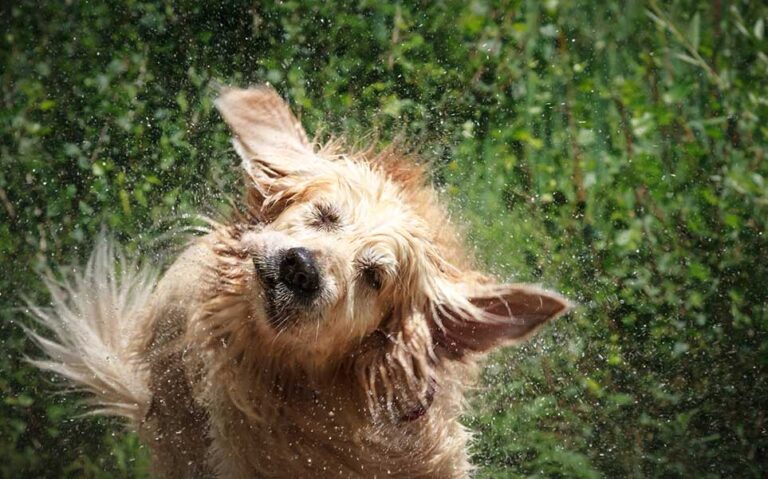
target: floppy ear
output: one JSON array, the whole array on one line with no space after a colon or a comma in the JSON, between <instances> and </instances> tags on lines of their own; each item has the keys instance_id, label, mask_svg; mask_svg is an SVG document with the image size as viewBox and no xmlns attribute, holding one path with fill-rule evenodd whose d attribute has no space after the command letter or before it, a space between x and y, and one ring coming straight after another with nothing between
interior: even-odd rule
<instances>
[{"instance_id":1,"label":"floppy ear","mask_svg":"<svg viewBox=\"0 0 768 479\"><path fill-rule=\"evenodd\" d=\"M532 286L523 284L506 284L502 285L483 285L461 294L462 298L454 299L453 304L440 304L432 307L433 338L437 347L455 358L470 352L487 352L497 347L519 343L529 337L548 321L566 313L572 308L572 304L559 294Z\"/></svg>"},{"instance_id":2,"label":"floppy ear","mask_svg":"<svg viewBox=\"0 0 768 479\"><path fill-rule=\"evenodd\" d=\"M247 89L227 88L223 89L215 105L233 133L233 144L242 161L249 185L249 206L258 208L273 195L280 193L300 179L316 171L322 162L317 158L304 130L285 102L273 88L266 86Z\"/></svg>"}]
</instances>

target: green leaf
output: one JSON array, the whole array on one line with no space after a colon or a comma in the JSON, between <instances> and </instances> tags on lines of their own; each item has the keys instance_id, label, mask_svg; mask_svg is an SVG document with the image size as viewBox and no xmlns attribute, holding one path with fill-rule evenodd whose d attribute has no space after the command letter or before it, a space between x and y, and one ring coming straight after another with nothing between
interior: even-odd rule
<instances>
[{"instance_id":1,"label":"green leaf","mask_svg":"<svg viewBox=\"0 0 768 479\"><path fill-rule=\"evenodd\" d=\"M700 13L697 11L693 16L690 21L689 26L689 39L695 51L699 49L701 36L700 35Z\"/></svg>"}]
</instances>

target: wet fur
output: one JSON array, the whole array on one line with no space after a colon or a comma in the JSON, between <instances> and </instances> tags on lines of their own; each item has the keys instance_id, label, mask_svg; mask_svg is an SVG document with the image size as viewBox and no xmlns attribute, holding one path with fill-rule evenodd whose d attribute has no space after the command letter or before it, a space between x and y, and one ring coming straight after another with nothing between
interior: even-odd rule
<instances>
[{"instance_id":1,"label":"wet fur","mask_svg":"<svg viewBox=\"0 0 768 479\"><path fill-rule=\"evenodd\" d=\"M152 451L155 475L166 477L425 477L436 478L467 477L472 469L465 449L470 435L458 420L464 409L463 393L475 380L478 357L493 348L518 342L570 307L567 301L556 294L527 285L500 285L474 269L461 239L424 176L423 168L394 150L347 152L340 142L314 145L279 97L271 89L225 90L217 105L233 131L246 176L245 212L194 240L158 282L136 268L114 268L112 246L104 240L86 269L60 286L48 279L54 298L53 309L34 308L34 316L54 333L55 341L31 331L50 359L36 364L59 373L90 392L102 412L125 417ZM313 248L322 266L327 287L315 307L291 309L293 303L268 298L270 257L287 242ZM348 221L336 230L319 229L303 219L319 201L334 201ZM363 285L373 263L381 289ZM110 287L94 287L106 278Z\"/></svg>"}]
</instances>

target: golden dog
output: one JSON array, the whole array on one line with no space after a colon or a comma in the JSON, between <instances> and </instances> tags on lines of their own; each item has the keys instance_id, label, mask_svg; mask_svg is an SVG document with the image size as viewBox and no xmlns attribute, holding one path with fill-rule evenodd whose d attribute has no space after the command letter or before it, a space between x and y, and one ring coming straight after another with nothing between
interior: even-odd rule
<instances>
[{"instance_id":1,"label":"golden dog","mask_svg":"<svg viewBox=\"0 0 768 479\"><path fill-rule=\"evenodd\" d=\"M108 241L102 241L83 270L63 282L46 279L53 298L52 308L32 307L33 315L56 336L52 340L30 331L50 359L35 364L67 377L73 384L92 393L97 412L125 417L151 450L155 474L162 477L289 478L320 477L467 477L472 470L466 450L469 434L458 421L464 409L463 392L473 382L479 357L494 348L518 342L570 308L569 302L557 294L525 284L498 284L474 269L461 240L425 179L421 168L393 151L344 152L337 142L320 147L309 141L302 127L274 89L224 89L216 105L233 132L235 149L241 158L247 186L242 213L193 241L158 282L151 273L120 260Z\"/></svg>"}]
</instances>

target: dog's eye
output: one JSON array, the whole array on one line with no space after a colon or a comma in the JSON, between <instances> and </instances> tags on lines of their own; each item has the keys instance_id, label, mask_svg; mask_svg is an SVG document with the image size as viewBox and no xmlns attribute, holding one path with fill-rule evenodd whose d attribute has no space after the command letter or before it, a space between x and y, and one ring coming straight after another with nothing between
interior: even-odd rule
<instances>
[{"instance_id":1,"label":"dog's eye","mask_svg":"<svg viewBox=\"0 0 768 479\"><path fill-rule=\"evenodd\" d=\"M340 213L338 209L332 205L322 204L315 204L311 213L310 226L323 230L334 230L339 228L340 224Z\"/></svg>"},{"instance_id":2,"label":"dog's eye","mask_svg":"<svg viewBox=\"0 0 768 479\"><path fill-rule=\"evenodd\" d=\"M380 290L382 285L381 278L381 274L379 268L374 265L365 265L361 271L361 276L363 280L368 286L374 290Z\"/></svg>"}]
</instances>

